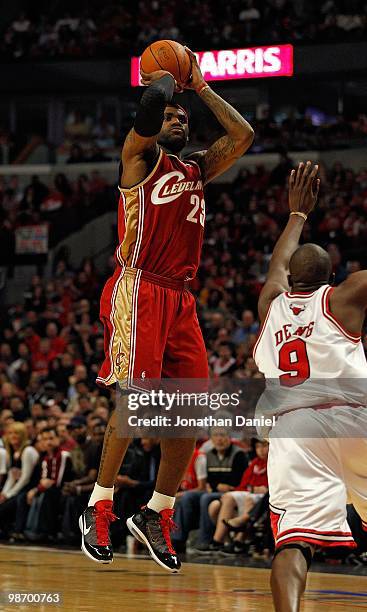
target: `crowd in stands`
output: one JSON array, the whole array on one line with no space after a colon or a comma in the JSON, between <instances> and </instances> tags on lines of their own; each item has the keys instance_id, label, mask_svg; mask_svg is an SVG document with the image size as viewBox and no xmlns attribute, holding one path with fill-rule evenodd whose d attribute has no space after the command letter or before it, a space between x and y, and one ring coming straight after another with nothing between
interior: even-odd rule
<instances>
[{"instance_id":1,"label":"crowd in stands","mask_svg":"<svg viewBox=\"0 0 367 612\"><path fill-rule=\"evenodd\" d=\"M1 57L6 60L39 59L73 59L97 57L123 57L140 53L151 42L161 39L173 39L187 44L196 50L239 47L249 44L268 44L290 42L298 44L365 40L367 26L366 5L364 0L325 0L321 2L297 0L233 0L229 3L222 0L215 2L192 0L173 1L143 0L136 3L105 1L103 7L96 1L89 1L87 10L83 10L83 2L77 8L67 1L58 4L58 13L46 10L40 16L38 7L36 12L22 13L8 25L0 44Z\"/></svg>"},{"instance_id":2,"label":"crowd in stands","mask_svg":"<svg viewBox=\"0 0 367 612\"><path fill-rule=\"evenodd\" d=\"M95 480L104 429L114 402L114 392L96 386L95 378L104 356L103 329L98 317L101 288L115 266L112 255L106 270L97 271L89 258L76 270L72 269L64 253L55 258L52 280L35 276L24 294L24 301L0 310L0 435L4 448L0 448L0 528L5 539L34 541L45 539L69 542L77 541L77 519ZM266 273L271 252L288 215L286 181L293 162L285 153L271 172L259 165L253 172L243 169L231 184L211 184L207 190L207 223L201 268L191 287L198 299L198 313L207 347L212 378L261 379L251 353L258 333L257 301ZM198 552L232 554L248 551L248 538L253 542L261 522L261 549L269 550L271 542L264 504L267 486L265 473L266 445L258 443L253 447L246 441L231 440L226 431L217 431L197 450L178 498L176 543L183 550L193 529L200 529L194 546ZM355 173L338 162L330 168L319 166L322 183L318 206L305 227L304 238L320 243L330 254L338 284L350 273L366 267L367 211L367 168ZM116 512L124 515L146 501L152 490L159 463L159 439L145 438L132 443L117 481ZM14 181L2 224L20 213L41 216L43 197L33 206L35 194L47 193L39 181L29 186L25 199ZM124 521L117 521L114 525L114 541L120 546L126 535ZM73 191L63 199L63 208L73 207ZM367 337L364 333L363 342L367 352ZM215 465L221 468L215 477Z\"/></svg>"},{"instance_id":3,"label":"crowd in stands","mask_svg":"<svg viewBox=\"0 0 367 612\"><path fill-rule=\"evenodd\" d=\"M49 226L49 247L55 245L64 237L70 233L77 230L90 220L114 207L115 203L115 188L108 185L106 181L97 169L88 174L80 174L76 180L72 181L63 173L56 174L51 184L47 185L36 174L22 189L17 175L6 178L0 175L0 238L2 245L0 260L0 264L10 264L14 257L15 240L14 232L17 227L27 225L35 225L44 223Z\"/></svg>"},{"instance_id":4,"label":"crowd in stands","mask_svg":"<svg viewBox=\"0 0 367 612\"><path fill-rule=\"evenodd\" d=\"M266 108L262 109L261 117L248 117L255 130L255 140L248 154L269 153L276 152L283 148L296 151L342 149L356 148L367 145L367 114L357 113L353 116L328 116L316 109L307 109L302 113L294 107L286 112L273 114ZM116 130L113 124L104 113L94 116L76 108L67 113L64 126L64 138L56 148L47 143L45 135L34 134L31 129L22 142L17 142L6 127L0 125L0 164L25 163L22 153L32 140L38 137L38 144L43 144L49 147L49 162L56 153L57 162L70 164L102 162L109 162L119 159L121 145L124 136L130 128L137 105L132 101L121 117L120 131ZM218 125L209 110L202 109L202 114L190 116L190 146L199 147L204 143L212 141L219 134Z\"/></svg>"},{"instance_id":5,"label":"crowd in stands","mask_svg":"<svg viewBox=\"0 0 367 612\"><path fill-rule=\"evenodd\" d=\"M367 145L367 115L359 114L353 119L341 116L318 119L317 115L313 116L311 110L302 115L296 112L287 116L283 119L276 120L271 116L255 120L255 140L251 149L252 153L274 152L284 147L289 150L299 151L310 150L319 150L342 149Z\"/></svg>"}]
</instances>

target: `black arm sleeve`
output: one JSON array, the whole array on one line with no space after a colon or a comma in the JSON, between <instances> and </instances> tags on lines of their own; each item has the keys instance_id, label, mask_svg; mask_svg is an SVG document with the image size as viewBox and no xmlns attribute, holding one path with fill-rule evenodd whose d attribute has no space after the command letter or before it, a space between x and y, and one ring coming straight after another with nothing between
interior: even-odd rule
<instances>
[{"instance_id":1,"label":"black arm sleeve","mask_svg":"<svg viewBox=\"0 0 367 612\"><path fill-rule=\"evenodd\" d=\"M173 77L167 74L158 80L153 82L145 91L141 99L139 108L135 119L134 128L137 133L143 137L151 137L159 133L163 122L164 112L165 106L171 101L174 91L175 84Z\"/></svg>"}]
</instances>

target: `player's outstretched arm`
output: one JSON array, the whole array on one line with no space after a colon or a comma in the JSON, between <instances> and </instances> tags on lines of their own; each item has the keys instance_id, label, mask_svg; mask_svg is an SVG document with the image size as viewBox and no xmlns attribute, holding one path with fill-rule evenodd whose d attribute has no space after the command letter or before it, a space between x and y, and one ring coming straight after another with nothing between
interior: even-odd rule
<instances>
[{"instance_id":1,"label":"player's outstretched arm","mask_svg":"<svg viewBox=\"0 0 367 612\"><path fill-rule=\"evenodd\" d=\"M254 137L254 133L253 129L250 125L235 109L212 90L205 82L199 67L195 54L186 48L192 60L192 78L186 88L190 89L194 89L214 114L227 133L227 134L219 139L206 151L197 156L197 160L201 167L204 183L207 183L230 168L247 150L251 146Z\"/></svg>"},{"instance_id":2,"label":"player's outstretched arm","mask_svg":"<svg viewBox=\"0 0 367 612\"><path fill-rule=\"evenodd\" d=\"M275 297L289 288L288 281L289 260L298 247L303 227L308 215L314 207L317 200L320 182L316 177L319 168L309 161L305 164L301 162L296 170L292 170L289 179L289 202L290 216L287 224L276 244L271 259L266 282L260 295L258 307L260 320L263 321L271 302Z\"/></svg>"},{"instance_id":3,"label":"player's outstretched arm","mask_svg":"<svg viewBox=\"0 0 367 612\"><path fill-rule=\"evenodd\" d=\"M360 334L366 314L367 304L367 270L361 270L350 275L346 280L336 287L330 297L329 304L331 311L347 330L353 334Z\"/></svg>"},{"instance_id":4,"label":"player's outstretched arm","mask_svg":"<svg viewBox=\"0 0 367 612\"><path fill-rule=\"evenodd\" d=\"M143 83L148 86L141 99L133 127L128 134L123 145L121 158L123 167L121 182L122 187L128 188L145 179L158 155L157 138L162 126L166 104L171 101L176 85L174 78L168 71L157 71L146 75L142 72Z\"/></svg>"}]
</instances>

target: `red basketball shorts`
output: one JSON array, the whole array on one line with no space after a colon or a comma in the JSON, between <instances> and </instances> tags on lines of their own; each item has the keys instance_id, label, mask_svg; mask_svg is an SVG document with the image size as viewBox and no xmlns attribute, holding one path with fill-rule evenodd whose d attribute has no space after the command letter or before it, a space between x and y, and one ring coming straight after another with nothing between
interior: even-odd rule
<instances>
[{"instance_id":1,"label":"red basketball shorts","mask_svg":"<svg viewBox=\"0 0 367 612\"><path fill-rule=\"evenodd\" d=\"M100 317L104 325L105 358L96 381L102 385L109 385L118 382L121 388L137 387L139 380L167 378L181 379L196 378L208 378L207 353L197 317L195 300L190 291L185 288L184 282L166 278L134 268L117 268L114 274L106 283L101 299Z\"/></svg>"}]
</instances>

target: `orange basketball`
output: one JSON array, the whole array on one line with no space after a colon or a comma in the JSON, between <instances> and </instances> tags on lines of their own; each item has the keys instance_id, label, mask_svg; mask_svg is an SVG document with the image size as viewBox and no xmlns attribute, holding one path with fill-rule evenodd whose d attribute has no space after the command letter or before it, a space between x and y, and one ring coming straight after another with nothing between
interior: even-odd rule
<instances>
[{"instance_id":1,"label":"orange basketball","mask_svg":"<svg viewBox=\"0 0 367 612\"><path fill-rule=\"evenodd\" d=\"M170 72L178 83L184 85L188 80L191 74L191 59L185 49L180 43L170 40L161 40L153 43L145 49L141 57L141 68L144 72L149 73L159 70L165 70Z\"/></svg>"}]
</instances>

